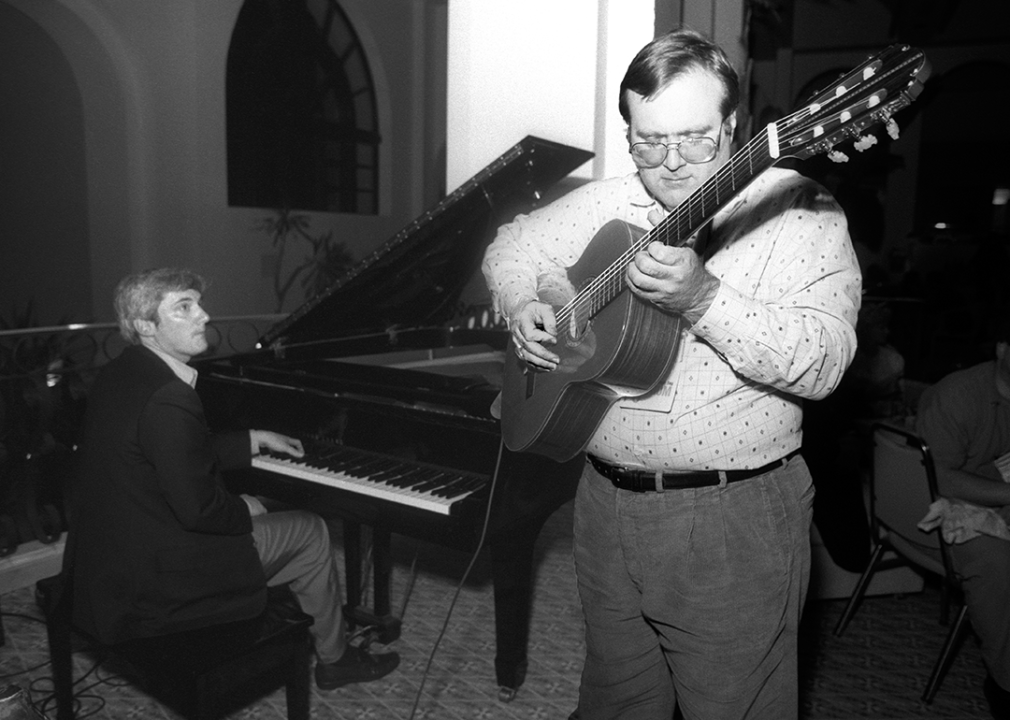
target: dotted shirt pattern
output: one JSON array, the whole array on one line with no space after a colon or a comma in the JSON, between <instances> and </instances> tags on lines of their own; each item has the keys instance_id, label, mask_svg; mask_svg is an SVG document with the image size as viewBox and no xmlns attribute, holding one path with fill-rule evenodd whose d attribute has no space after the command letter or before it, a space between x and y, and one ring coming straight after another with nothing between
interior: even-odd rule
<instances>
[{"instance_id":1,"label":"dotted shirt pattern","mask_svg":"<svg viewBox=\"0 0 1010 720\"><path fill-rule=\"evenodd\" d=\"M586 450L613 464L651 470L684 471L759 467L801 447L801 398L821 399L835 390L856 349L855 324L861 295L861 277L841 209L819 185L792 171L774 168L763 173L716 216L705 267L723 282L711 307L695 325L683 331L671 374L657 394L670 400L656 403L656 397L620 400L610 408ZM556 202L503 226L486 252L483 270L498 311L507 317L540 292L571 293L565 270L573 266L599 229L614 217L648 229L647 212L660 206L650 197L636 174L587 184Z\"/></svg>"}]
</instances>

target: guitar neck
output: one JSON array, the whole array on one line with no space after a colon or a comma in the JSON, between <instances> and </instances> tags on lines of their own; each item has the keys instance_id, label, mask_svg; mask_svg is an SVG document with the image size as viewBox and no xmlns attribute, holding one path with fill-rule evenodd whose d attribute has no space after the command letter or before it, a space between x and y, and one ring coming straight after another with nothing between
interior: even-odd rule
<instances>
[{"instance_id":1,"label":"guitar neck","mask_svg":"<svg viewBox=\"0 0 1010 720\"><path fill-rule=\"evenodd\" d=\"M636 251L645 247L654 240L672 246L682 246L706 224L759 174L773 165L776 159L769 150L768 128L766 128L739 151L711 177L662 221L642 238Z\"/></svg>"},{"instance_id":2,"label":"guitar neck","mask_svg":"<svg viewBox=\"0 0 1010 720\"><path fill-rule=\"evenodd\" d=\"M779 150L774 133L774 126L769 126L759 133L664 219L638 240L603 273L572 300L561 312L567 314L575 311L576 306L588 305L592 316L610 302L626 288L626 269L636 253L655 241L678 247L685 243L706 224L759 174L773 165L779 157Z\"/></svg>"}]
</instances>

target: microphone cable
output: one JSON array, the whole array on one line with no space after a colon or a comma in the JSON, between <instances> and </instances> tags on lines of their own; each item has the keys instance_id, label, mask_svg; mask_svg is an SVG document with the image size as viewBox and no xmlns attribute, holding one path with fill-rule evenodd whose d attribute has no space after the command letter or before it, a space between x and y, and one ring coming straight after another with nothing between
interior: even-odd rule
<instances>
[{"instance_id":1,"label":"microphone cable","mask_svg":"<svg viewBox=\"0 0 1010 720\"><path fill-rule=\"evenodd\" d=\"M462 589L482 549L489 525L491 509L493 502L503 455L504 441L500 439L498 452L491 483L486 510L479 541L464 573L455 591L442 626L429 655L421 679L409 716L410 720L414 718L421 698L422 692L437 650L445 634L456 604Z\"/></svg>"}]
</instances>

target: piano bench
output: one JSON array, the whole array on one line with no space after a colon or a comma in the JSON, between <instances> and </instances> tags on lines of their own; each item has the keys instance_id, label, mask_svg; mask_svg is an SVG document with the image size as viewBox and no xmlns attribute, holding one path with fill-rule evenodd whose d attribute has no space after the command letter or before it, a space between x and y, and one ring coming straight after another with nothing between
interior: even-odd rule
<instances>
[{"instance_id":1,"label":"piano bench","mask_svg":"<svg viewBox=\"0 0 1010 720\"><path fill-rule=\"evenodd\" d=\"M157 637L134 640L112 645L103 643L71 625L71 593L61 586L61 575L37 581L35 597L46 618L56 704L55 720L74 720L72 649L71 633L86 641L88 650L111 664L125 678L187 720L212 720L233 713L283 685L286 691L287 720L309 719L311 637L308 631L313 619L302 611L288 587L270 588L266 610L256 618Z\"/></svg>"}]
</instances>

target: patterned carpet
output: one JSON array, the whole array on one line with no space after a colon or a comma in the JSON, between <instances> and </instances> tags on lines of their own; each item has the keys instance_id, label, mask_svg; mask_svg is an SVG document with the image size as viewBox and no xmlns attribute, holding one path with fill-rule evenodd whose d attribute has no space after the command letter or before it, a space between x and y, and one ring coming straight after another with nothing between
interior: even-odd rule
<instances>
[{"instance_id":1,"label":"patterned carpet","mask_svg":"<svg viewBox=\"0 0 1010 720\"><path fill-rule=\"evenodd\" d=\"M404 539L394 542L393 606L403 607L403 636L390 646L403 658L397 671L380 681L324 693L313 689L313 717L355 720L426 718L437 720L564 720L575 706L583 653L582 628L571 557L571 503L552 515L540 536L527 680L511 703L500 702L494 678L493 607L486 558L479 558L456 603L427 675L425 670L468 559L462 555ZM868 598L841 639L831 633L845 603L839 600L809 602L801 651L801 717L805 720L864 718L899 720L907 718L989 719L981 688L984 671L976 641L970 637L963 645L932 706L926 706L918 699L947 631L938 623L939 592L928 584L924 592L902 597ZM30 687L34 699L54 718L53 705L45 703L49 689L45 635L29 589L5 593L0 598L7 644L0 648L0 686L13 683ZM80 718L173 718L154 702L99 667L79 683ZM285 717L283 693L277 693L233 717L248 720L280 720ZM76 678L88 673L93 663L83 654L76 654ZM414 563L418 572L410 596L405 598Z\"/></svg>"}]
</instances>

